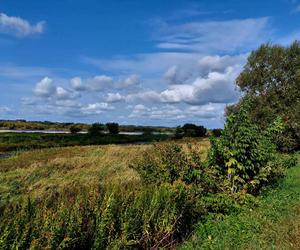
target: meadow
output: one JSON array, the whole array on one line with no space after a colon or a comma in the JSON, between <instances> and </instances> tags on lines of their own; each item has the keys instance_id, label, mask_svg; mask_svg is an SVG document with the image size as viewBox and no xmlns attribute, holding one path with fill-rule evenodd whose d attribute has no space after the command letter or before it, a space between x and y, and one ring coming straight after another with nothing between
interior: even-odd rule
<instances>
[{"instance_id":1,"label":"meadow","mask_svg":"<svg viewBox=\"0 0 300 250\"><path fill-rule=\"evenodd\" d=\"M173 186L167 186L160 188L149 185L144 185L139 174L129 165L143 159L145 154L156 154L157 150L164 149L169 143L162 142L156 145L113 145L70 147L42 149L18 152L0 161L0 214L1 220L0 227L1 231L0 242L1 249L24 248L40 249L47 248L51 249L80 248L108 249L121 247L148 248L157 244L165 245L165 241L160 242L162 235L174 232L176 222L180 217L178 204L171 205L170 201L179 199L180 189L173 192ZM184 152L188 152L191 146L198 152L202 159L206 158L209 143L208 139L196 140L189 139L178 143ZM144 223L135 226L134 223ZM151 234L149 230L154 230Z\"/></svg>"},{"instance_id":2,"label":"meadow","mask_svg":"<svg viewBox=\"0 0 300 250\"><path fill-rule=\"evenodd\" d=\"M150 164L156 164L154 159L159 160L163 159L163 167L169 169L184 162L192 168L207 160L210 143L209 138L195 139L190 138L174 142L164 142L146 145L109 145L58 147L15 152L8 158L0 159L0 249L154 249L162 247L168 249L239 249L243 247L250 250L259 245L267 248L271 242L274 248L283 246L297 250L299 227L298 221L299 215L299 166L286 170L287 177L274 186L267 189L257 198L246 195L227 195L210 181L211 173L205 173L197 187L187 183L189 179L180 178L171 182L167 180L171 175L160 175L155 178L155 182L159 181L161 185L153 185L153 180L145 178L138 166ZM279 234L286 241L276 240ZM282 229L282 220L288 221ZM218 193L212 192L213 188L219 189ZM201 171L207 172L203 165ZM298 230L291 233L292 228Z\"/></svg>"}]
</instances>

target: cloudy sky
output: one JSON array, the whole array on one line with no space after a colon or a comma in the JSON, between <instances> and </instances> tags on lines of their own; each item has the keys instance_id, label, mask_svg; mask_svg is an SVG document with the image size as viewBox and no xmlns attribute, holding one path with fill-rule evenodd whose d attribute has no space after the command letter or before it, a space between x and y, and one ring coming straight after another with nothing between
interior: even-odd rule
<instances>
[{"instance_id":1,"label":"cloudy sky","mask_svg":"<svg viewBox=\"0 0 300 250\"><path fill-rule=\"evenodd\" d=\"M243 68L248 54L262 43L268 42L286 45L296 39L300 40L300 0L255 0L251 1L231 0L224 1L218 0L191 1L187 0L112 0L0 0L0 119L18 119L85 122L103 122L114 121L124 124L133 124L174 126L189 122L200 124L210 127L222 127L224 106L236 102L241 94L234 86L234 80Z\"/></svg>"}]
</instances>

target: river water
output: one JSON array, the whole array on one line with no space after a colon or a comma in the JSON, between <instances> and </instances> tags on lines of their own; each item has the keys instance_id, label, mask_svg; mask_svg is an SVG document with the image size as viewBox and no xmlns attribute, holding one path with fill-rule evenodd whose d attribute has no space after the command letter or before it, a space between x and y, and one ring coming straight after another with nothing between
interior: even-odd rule
<instances>
[{"instance_id":1,"label":"river water","mask_svg":"<svg viewBox=\"0 0 300 250\"><path fill-rule=\"evenodd\" d=\"M0 133L36 133L53 134L70 134L70 132L65 130L1 130L0 128ZM119 134L128 135L141 135L144 133L142 132L119 132ZM156 135L163 134L170 135L173 133L167 132L153 132L152 134ZM83 134L87 134L87 131L81 131L78 133ZM103 133L108 133L106 132L105 132Z\"/></svg>"}]
</instances>

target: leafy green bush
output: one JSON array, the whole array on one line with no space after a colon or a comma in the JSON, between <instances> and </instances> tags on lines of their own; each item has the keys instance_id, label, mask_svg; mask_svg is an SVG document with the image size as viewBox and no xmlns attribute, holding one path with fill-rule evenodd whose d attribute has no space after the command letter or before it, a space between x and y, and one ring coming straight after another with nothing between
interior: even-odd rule
<instances>
[{"instance_id":1,"label":"leafy green bush","mask_svg":"<svg viewBox=\"0 0 300 250\"><path fill-rule=\"evenodd\" d=\"M211 133L214 137L220 137L222 135L222 131L224 130L221 129L213 129L212 128Z\"/></svg>"},{"instance_id":2,"label":"leafy green bush","mask_svg":"<svg viewBox=\"0 0 300 250\"><path fill-rule=\"evenodd\" d=\"M211 138L212 148L211 146L209 161L211 166L213 166L218 169L230 188L232 192L237 192L241 190L245 192L256 193L264 185L283 175L283 167L276 161L275 152L276 147L273 142L274 136L282 131L283 127L282 119L277 119L269 128L264 131L260 130L256 125L252 123L248 113L249 105L245 103L236 113L232 113L227 119L225 127L221 137L219 139L215 138Z\"/></svg>"},{"instance_id":3,"label":"leafy green bush","mask_svg":"<svg viewBox=\"0 0 300 250\"><path fill-rule=\"evenodd\" d=\"M82 129L79 127L75 125L72 125L69 130L71 130L69 131L73 134L76 134L80 132Z\"/></svg>"},{"instance_id":4,"label":"leafy green bush","mask_svg":"<svg viewBox=\"0 0 300 250\"><path fill-rule=\"evenodd\" d=\"M184 133L184 136L189 137L202 137L206 135L207 129L203 126L202 125L198 126L194 124L190 124L188 123L183 125L182 129Z\"/></svg>"},{"instance_id":5,"label":"leafy green bush","mask_svg":"<svg viewBox=\"0 0 300 250\"><path fill-rule=\"evenodd\" d=\"M208 168L206 164L201 161L199 152L196 151L190 147L186 152L180 145L174 144L156 145L142 156L141 159L132 164L131 167L137 171L141 177L143 182L147 184L154 184L158 185L164 183L173 183L176 181L181 181L188 185L192 185L203 192L211 191L217 189L218 184L215 173L212 169Z\"/></svg>"},{"instance_id":6,"label":"leafy green bush","mask_svg":"<svg viewBox=\"0 0 300 250\"><path fill-rule=\"evenodd\" d=\"M104 125L99 123L96 123L92 124L90 128L88 130L88 134L91 136L98 136L102 134L103 134L104 129Z\"/></svg>"},{"instance_id":7,"label":"leafy green bush","mask_svg":"<svg viewBox=\"0 0 300 250\"><path fill-rule=\"evenodd\" d=\"M118 134L119 132L119 124L117 123L108 123L107 122L106 127L108 130L110 134Z\"/></svg>"}]
</instances>

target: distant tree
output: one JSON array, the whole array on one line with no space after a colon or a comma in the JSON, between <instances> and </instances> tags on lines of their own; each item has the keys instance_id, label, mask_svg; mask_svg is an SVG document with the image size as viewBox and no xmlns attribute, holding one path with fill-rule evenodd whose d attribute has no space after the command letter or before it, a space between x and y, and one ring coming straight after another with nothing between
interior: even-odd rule
<instances>
[{"instance_id":1,"label":"distant tree","mask_svg":"<svg viewBox=\"0 0 300 250\"><path fill-rule=\"evenodd\" d=\"M110 134L118 134L119 132L119 124L117 123L108 123L107 122L106 127L108 130Z\"/></svg>"},{"instance_id":2,"label":"distant tree","mask_svg":"<svg viewBox=\"0 0 300 250\"><path fill-rule=\"evenodd\" d=\"M219 128L217 129L212 129L211 132L214 137L219 137L223 134L222 133L223 130Z\"/></svg>"},{"instance_id":3,"label":"distant tree","mask_svg":"<svg viewBox=\"0 0 300 250\"><path fill-rule=\"evenodd\" d=\"M277 146L284 150L300 149L300 58L300 42L295 42L288 47L266 44L251 53L243 70L238 77L236 81L237 86L244 92L244 96L236 105L228 107L226 111L227 115L238 112L243 103L250 98L252 99L250 111L250 117L261 129L265 129L276 117L280 116L283 120L285 124L285 128L283 134L277 141Z\"/></svg>"},{"instance_id":4,"label":"distant tree","mask_svg":"<svg viewBox=\"0 0 300 250\"><path fill-rule=\"evenodd\" d=\"M198 126L194 124L193 124L188 123L183 125L182 129L184 133L184 136L191 137L202 137L206 135L207 129L203 126L202 125Z\"/></svg>"},{"instance_id":5,"label":"distant tree","mask_svg":"<svg viewBox=\"0 0 300 250\"><path fill-rule=\"evenodd\" d=\"M72 134L76 134L80 132L82 129L79 127L75 125L72 125L69 129Z\"/></svg>"},{"instance_id":6,"label":"distant tree","mask_svg":"<svg viewBox=\"0 0 300 250\"><path fill-rule=\"evenodd\" d=\"M183 138L184 134L184 132L181 126L177 126L175 132L174 137L175 139L179 139Z\"/></svg>"},{"instance_id":7,"label":"distant tree","mask_svg":"<svg viewBox=\"0 0 300 250\"><path fill-rule=\"evenodd\" d=\"M90 128L88 130L88 134L92 136L98 136L102 134L103 134L104 129L104 125L100 123L96 123L92 124Z\"/></svg>"}]
</instances>

